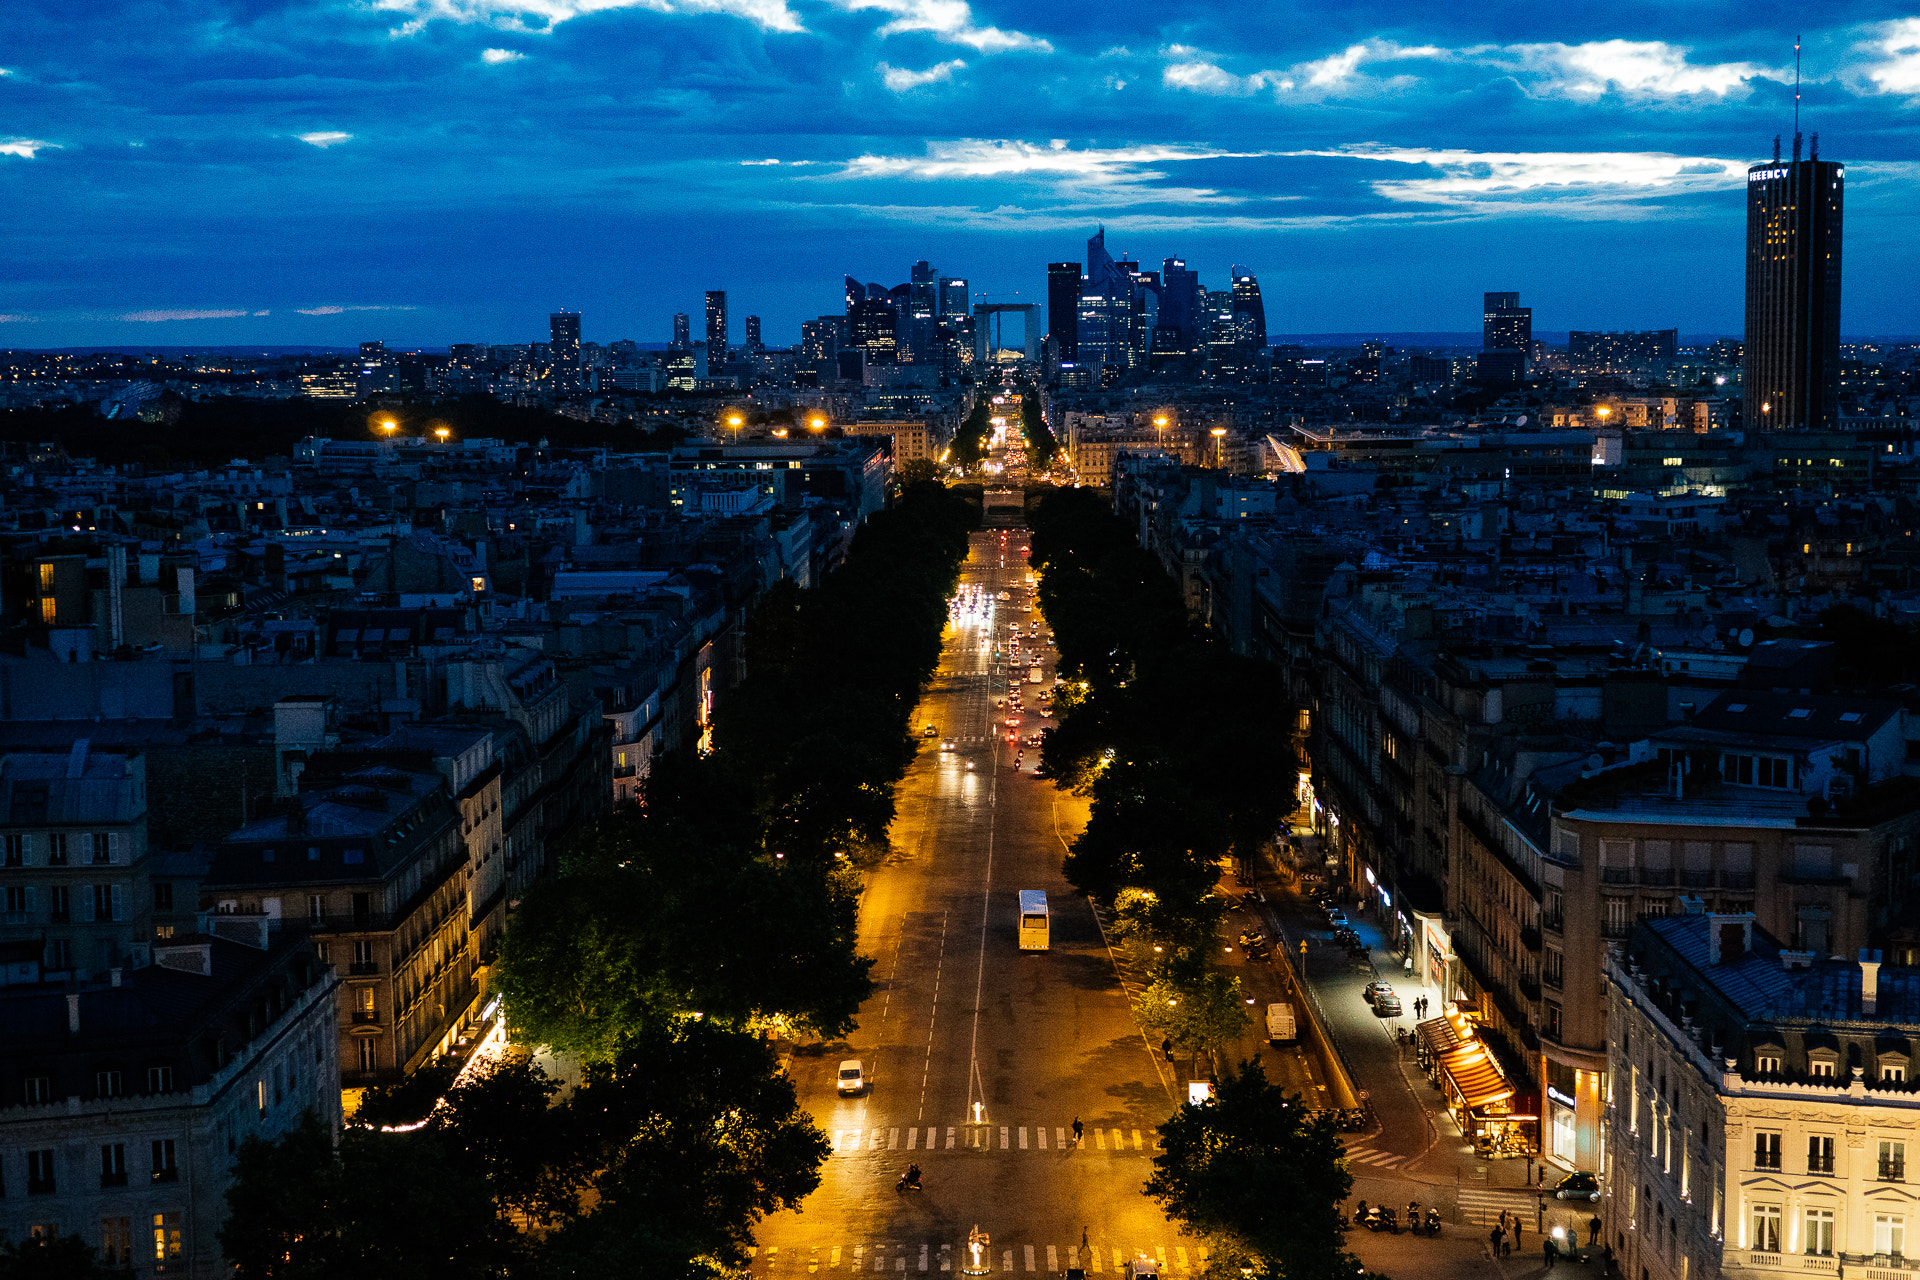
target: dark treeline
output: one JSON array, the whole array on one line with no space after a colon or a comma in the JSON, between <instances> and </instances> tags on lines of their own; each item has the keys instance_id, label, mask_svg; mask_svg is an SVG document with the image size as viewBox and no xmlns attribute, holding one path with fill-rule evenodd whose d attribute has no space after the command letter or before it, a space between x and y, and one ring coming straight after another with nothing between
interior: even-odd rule
<instances>
[{"instance_id":1,"label":"dark treeline","mask_svg":"<svg viewBox=\"0 0 1920 1280\"><path fill-rule=\"evenodd\" d=\"M978 465L983 460L991 429L990 396L984 392L977 398L973 407L957 429L951 447L949 459L953 464L964 469Z\"/></svg>"},{"instance_id":2,"label":"dark treeline","mask_svg":"<svg viewBox=\"0 0 1920 1280\"><path fill-rule=\"evenodd\" d=\"M1056 437L1046 422L1041 411L1037 388L1032 383L1024 383L1017 388L1022 398L1022 429L1029 451L1029 466L1044 468L1051 462L1059 448Z\"/></svg>"}]
</instances>

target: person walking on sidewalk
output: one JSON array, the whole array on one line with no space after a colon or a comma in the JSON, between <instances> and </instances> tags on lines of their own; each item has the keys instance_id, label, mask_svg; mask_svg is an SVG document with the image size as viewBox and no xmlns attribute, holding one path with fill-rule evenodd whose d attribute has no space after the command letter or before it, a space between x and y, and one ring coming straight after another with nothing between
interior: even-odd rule
<instances>
[{"instance_id":1,"label":"person walking on sidewalk","mask_svg":"<svg viewBox=\"0 0 1920 1280\"><path fill-rule=\"evenodd\" d=\"M1589 1248L1597 1245L1602 1225L1600 1217L1596 1214L1590 1217L1588 1225L1589 1235Z\"/></svg>"},{"instance_id":2,"label":"person walking on sidewalk","mask_svg":"<svg viewBox=\"0 0 1920 1280\"><path fill-rule=\"evenodd\" d=\"M1545 1236L1543 1240L1543 1253L1546 1269L1553 1269L1557 1261L1557 1250L1552 1236Z\"/></svg>"},{"instance_id":3,"label":"person walking on sidewalk","mask_svg":"<svg viewBox=\"0 0 1920 1280\"><path fill-rule=\"evenodd\" d=\"M1524 1225L1524 1219L1516 1212L1513 1218L1511 1247L1519 1247L1521 1243Z\"/></svg>"},{"instance_id":4,"label":"person walking on sidewalk","mask_svg":"<svg viewBox=\"0 0 1920 1280\"><path fill-rule=\"evenodd\" d=\"M1489 1237L1491 1254L1496 1259L1501 1256L1505 1232L1501 1225L1497 1224L1490 1230Z\"/></svg>"}]
</instances>

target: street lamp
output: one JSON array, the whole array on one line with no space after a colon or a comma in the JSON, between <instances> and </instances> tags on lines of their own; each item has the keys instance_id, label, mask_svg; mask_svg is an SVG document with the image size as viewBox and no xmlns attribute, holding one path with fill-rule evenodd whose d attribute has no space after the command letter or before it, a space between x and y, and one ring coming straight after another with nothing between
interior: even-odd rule
<instances>
[{"instance_id":1,"label":"street lamp","mask_svg":"<svg viewBox=\"0 0 1920 1280\"><path fill-rule=\"evenodd\" d=\"M444 426L435 429L434 433L438 440L443 444L447 441L450 435L450 429Z\"/></svg>"},{"instance_id":2,"label":"street lamp","mask_svg":"<svg viewBox=\"0 0 1920 1280\"><path fill-rule=\"evenodd\" d=\"M733 428L737 443L739 439L742 426L744 425L744 419L742 415L736 413L728 415L727 424Z\"/></svg>"},{"instance_id":3,"label":"street lamp","mask_svg":"<svg viewBox=\"0 0 1920 1280\"><path fill-rule=\"evenodd\" d=\"M1210 433L1214 439L1216 459L1215 466L1222 466L1224 462L1224 436L1228 433L1224 427L1213 427Z\"/></svg>"},{"instance_id":4,"label":"street lamp","mask_svg":"<svg viewBox=\"0 0 1920 1280\"><path fill-rule=\"evenodd\" d=\"M827 424L824 417L816 416L808 423L810 430L817 431L823 431Z\"/></svg>"},{"instance_id":5,"label":"street lamp","mask_svg":"<svg viewBox=\"0 0 1920 1280\"><path fill-rule=\"evenodd\" d=\"M394 420L388 419L380 422L379 426L386 434L389 440L397 428L397 424Z\"/></svg>"}]
</instances>

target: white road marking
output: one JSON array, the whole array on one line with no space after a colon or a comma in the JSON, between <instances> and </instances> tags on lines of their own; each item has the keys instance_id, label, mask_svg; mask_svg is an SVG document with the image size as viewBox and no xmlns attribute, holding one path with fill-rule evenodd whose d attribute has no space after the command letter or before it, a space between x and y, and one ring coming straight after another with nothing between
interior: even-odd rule
<instances>
[{"instance_id":1,"label":"white road marking","mask_svg":"<svg viewBox=\"0 0 1920 1280\"><path fill-rule=\"evenodd\" d=\"M1031 1272L1037 1270L1035 1248L1032 1244L1024 1245L1024 1254L1025 1270Z\"/></svg>"},{"instance_id":2,"label":"white road marking","mask_svg":"<svg viewBox=\"0 0 1920 1280\"><path fill-rule=\"evenodd\" d=\"M1018 1145L1019 1149L1024 1150L1028 1149L1028 1128L1025 1126L1020 1126L1018 1130Z\"/></svg>"},{"instance_id":3,"label":"white road marking","mask_svg":"<svg viewBox=\"0 0 1920 1280\"><path fill-rule=\"evenodd\" d=\"M888 1130L888 1134L887 1149L891 1151L897 1148L899 1132L899 1128L895 1127Z\"/></svg>"},{"instance_id":4,"label":"white road marking","mask_svg":"<svg viewBox=\"0 0 1920 1280\"><path fill-rule=\"evenodd\" d=\"M1058 1263L1056 1246L1050 1244L1047 1247L1047 1269L1050 1274L1059 1270Z\"/></svg>"}]
</instances>

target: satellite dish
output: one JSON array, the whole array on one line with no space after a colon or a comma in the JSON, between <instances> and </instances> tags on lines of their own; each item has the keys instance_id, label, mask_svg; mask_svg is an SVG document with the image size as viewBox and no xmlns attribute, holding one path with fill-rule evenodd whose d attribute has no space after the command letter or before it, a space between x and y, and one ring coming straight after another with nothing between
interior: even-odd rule
<instances>
[{"instance_id":1,"label":"satellite dish","mask_svg":"<svg viewBox=\"0 0 1920 1280\"><path fill-rule=\"evenodd\" d=\"M1754 642L1754 634L1751 628L1742 628L1737 638L1739 645L1743 648L1751 647Z\"/></svg>"},{"instance_id":2,"label":"satellite dish","mask_svg":"<svg viewBox=\"0 0 1920 1280\"><path fill-rule=\"evenodd\" d=\"M1527 415L1522 414L1517 417L1515 421L1515 426L1525 426L1528 421Z\"/></svg>"},{"instance_id":3,"label":"satellite dish","mask_svg":"<svg viewBox=\"0 0 1920 1280\"><path fill-rule=\"evenodd\" d=\"M1584 764L1588 771L1596 771L1602 768L1605 762L1603 757L1598 753L1594 753L1589 756Z\"/></svg>"}]
</instances>

